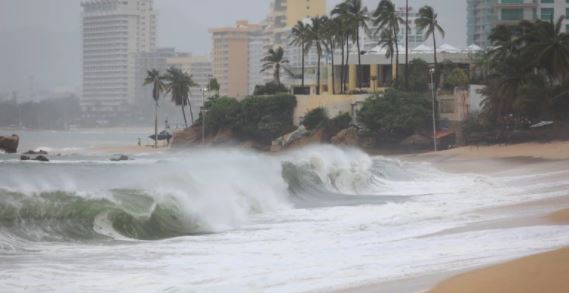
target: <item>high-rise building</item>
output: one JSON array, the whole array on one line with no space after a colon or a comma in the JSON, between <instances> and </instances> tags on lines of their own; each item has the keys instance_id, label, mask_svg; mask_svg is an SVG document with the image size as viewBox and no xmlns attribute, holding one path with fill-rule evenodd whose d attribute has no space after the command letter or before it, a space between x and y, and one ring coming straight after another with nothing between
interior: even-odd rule
<instances>
[{"instance_id":1,"label":"high-rise building","mask_svg":"<svg viewBox=\"0 0 569 293\"><path fill-rule=\"evenodd\" d=\"M274 45L283 45L287 40L283 35L287 27L293 27L297 22L307 18L326 15L326 0L274 0L271 4L271 10L270 14L273 22L272 27L274 35Z\"/></svg>"},{"instance_id":2,"label":"high-rise building","mask_svg":"<svg viewBox=\"0 0 569 293\"><path fill-rule=\"evenodd\" d=\"M254 70L260 66L261 58L257 58L261 55L262 46L259 45L259 41L266 32L263 25L257 24L252 24L243 20L237 22L235 27L214 28L209 30L212 35L213 42L212 59L213 74L220 84L220 95L224 95L239 98L243 97L251 93L251 83L256 75L252 74Z\"/></svg>"},{"instance_id":3,"label":"high-rise building","mask_svg":"<svg viewBox=\"0 0 569 293\"><path fill-rule=\"evenodd\" d=\"M569 2L566 0L467 0L467 39L468 44L475 44L483 48L489 47L488 37L492 29L499 24L513 25L523 20L534 21L538 19L548 21L552 19L555 21L564 15L569 15ZM569 22L566 17L562 30L569 31Z\"/></svg>"},{"instance_id":4,"label":"high-rise building","mask_svg":"<svg viewBox=\"0 0 569 293\"><path fill-rule=\"evenodd\" d=\"M135 102L137 88L136 79L137 72L136 59L139 53L153 51L156 45L156 20L153 8L153 0L86 0L81 3L82 9L82 61L83 73L82 78L83 90L81 98L81 105L86 117L99 118L107 118L119 116L121 112L127 111Z\"/></svg>"}]
</instances>

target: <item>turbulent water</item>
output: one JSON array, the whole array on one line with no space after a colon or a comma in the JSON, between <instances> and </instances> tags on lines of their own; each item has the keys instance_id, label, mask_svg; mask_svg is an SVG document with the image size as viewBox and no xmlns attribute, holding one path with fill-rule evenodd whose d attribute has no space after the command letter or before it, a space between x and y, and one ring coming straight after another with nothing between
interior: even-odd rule
<instances>
[{"instance_id":1,"label":"turbulent water","mask_svg":"<svg viewBox=\"0 0 569 293\"><path fill-rule=\"evenodd\" d=\"M225 149L138 155L132 161L110 162L106 156L65 154L49 163L21 162L9 155L0 156L0 292L29 291L105 291L232 292L251 291L292 292L329 289L452 271L569 244L566 226L540 226L494 229L467 229L453 233L441 232L482 222L515 216L506 212L480 214L483 209L561 195L569 185L567 181L540 180L538 184L522 174L494 177L449 174L437 170L429 165L369 156L357 150L322 146L315 146L280 155L265 155L246 151ZM558 171L555 176L565 179L568 172ZM549 178L552 174L537 174Z\"/></svg>"}]
</instances>

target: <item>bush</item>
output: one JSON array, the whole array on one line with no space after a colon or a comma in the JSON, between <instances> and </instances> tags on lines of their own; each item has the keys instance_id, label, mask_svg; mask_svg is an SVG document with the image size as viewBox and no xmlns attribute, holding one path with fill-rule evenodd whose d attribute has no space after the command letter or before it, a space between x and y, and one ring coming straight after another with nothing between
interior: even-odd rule
<instances>
[{"instance_id":1,"label":"bush","mask_svg":"<svg viewBox=\"0 0 569 293\"><path fill-rule=\"evenodd\" d=\"M445 88L449 89L453 89L456 87L463 87L467 85L468 85L469 81L468 75L462 69L458 68L454 68L449 74L446 79L445 84Z\"/></svg>"},{"instance_id":2,"label":"bush","mask_svg":"<svg viewBox=\"0 0 569 293\"><path fill-rule=\"evenodd\" d=\"M371 131L385 133L397 138L403 138L416 132L418 130L432 127L431 116L431 104L427 97L417 93L408 93L392 89L384 92L386 93L370 96L364 103L362 108L358 113L358 120Z\"/></svg>"},{"instance_id":3,"label":"bush","mask_svg":"<svg viewBox=\"0 0 569 293\"><path fill-rule=\"evenodd\" d=\"M241 101L241 111L239 121L236 128L240 136L245 138L254 139L264 143L269 143L274 139L284 134L293 128L293 113L296 106L296 96L285 94L271 96L250 96Z\"/></svg>"},{"instance_id":4,"label":"bush","mask_svg":"<svg viewBox=\"0 0 569 293\"><path fill-rule=\"evenodd\" d=\"M306 114L302 123L308 130L312 130L322 125L322 123L323 123L329 119L325 109L321 107L319 107L310 111Z\"/></svg>"},{"instance_id":5,"label":"bush","mask_svg":"<svg viewBox=\"0 0 569 293\"><path fill-rule=\"evenodd\" d=\"M327 132L333 135L344 129L348 128L349 127L352 120L351 116L347 113L343 113L327 121L326 130Z\"/></svg>"},{"instance_id":6,"label":"bush","mask_svg":"<svg viewBox=\"0 0 569 293\"><path fill-rule=\"evenodd\" d=\"M258 85L255 87L254 94L255 96L266 95L274 95L278 94L289 93L289 91L287 87L282 84L273 82L269 82L264 85Z\"/></svg>"},{"instance_id":7,"label":"bush","mask_svg":"<svg viewBox=\"0 0 569 293\"><path fill-rule=\"evenodd\" d=\"M429 71L429 67L428 63L421 59L415 58L409 62L409 77L408 86L410 91L421 92L425 91L429 88L430 80ZM405 65L400 70L398 87L402 88L405 84Z\"/></svg>"},{"instance_id":8,"label":"bush","mask_svg":"<svg viewBox=\"0 0 569 293\"><path fill-rule=\"evenodd\" d=\"M215 132L223 128L229 128L233 129L238 123L241 111L240 107L240 103L236 99L227 97L222 97L218 98L212 99L205 104L208 110L205 121L208 133ZM200 116L196 124L201 124L202 119L200 112Z\"/></svg>"}]
</instances>

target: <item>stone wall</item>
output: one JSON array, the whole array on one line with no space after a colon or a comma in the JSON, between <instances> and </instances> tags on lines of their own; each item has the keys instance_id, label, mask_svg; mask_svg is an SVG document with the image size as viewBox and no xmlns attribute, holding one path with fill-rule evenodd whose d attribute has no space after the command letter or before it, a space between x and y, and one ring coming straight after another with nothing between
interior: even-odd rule
<instances>
[{"instance_id":1,"label":"stone wall","mask_svg":"<svg viewBox=\"0 0 569 293\"><path fill-rule=\"evenodd\" d=\"M297 106L294 112L294 116L293 123L298 126L303 117L310 111L316 108L321 107L326 110L330 118L332 118L342 113L349 113L353 118L353 107L357 106L358 103L362 103L370 95L329 95L326 94L322 95L297 95Z\"/></svg>"}]
</instances>

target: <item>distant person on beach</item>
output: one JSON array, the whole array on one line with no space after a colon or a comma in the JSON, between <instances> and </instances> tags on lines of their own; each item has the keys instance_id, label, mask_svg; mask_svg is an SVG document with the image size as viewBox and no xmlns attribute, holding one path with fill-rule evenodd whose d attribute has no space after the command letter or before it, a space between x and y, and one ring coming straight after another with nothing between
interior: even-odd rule
<instances>
[{"instance_id":1,"label":"distant person on beach","mask_svg":"<svg viewBox=\"0 0 569 293\"><path fill-rule=\"evenodd\" d=\"M137 143L140 148L141 145L141 138L138 138L138 142Z\"/></svg>"},{"instance_id":2,"label":"distant person on beach","mask_svg":"<svg viewBox=\"0 0 569 293\"><path fill-rule=\"evenodd\" d=\"M167 118L165 121L165 129L170 129L170 126Z\"/></svg>"}]
</instances>

